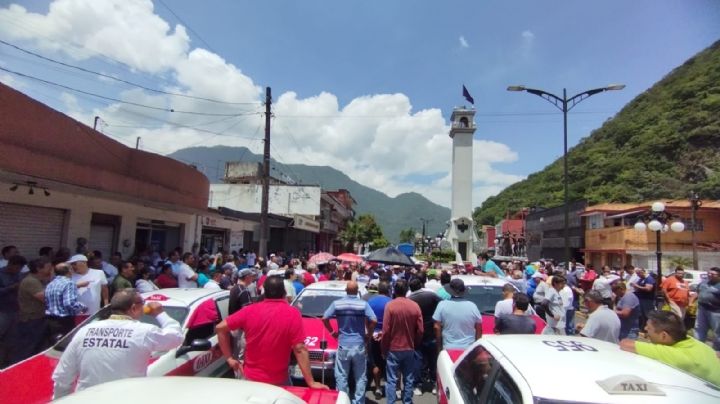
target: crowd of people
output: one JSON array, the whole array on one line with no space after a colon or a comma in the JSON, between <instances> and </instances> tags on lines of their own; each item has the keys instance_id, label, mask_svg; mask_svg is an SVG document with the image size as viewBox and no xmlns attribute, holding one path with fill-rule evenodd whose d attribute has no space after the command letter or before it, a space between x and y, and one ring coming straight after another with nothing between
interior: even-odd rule
<instances>
[{"instance_id":1,"label":"crowd of people","mask_svg":"<svg viewBox=\"0 0 720 404\"><path fill-rule=\"evenodd\" d=\"M230 291L229 314L216 328L221 349L238 377L280 385L289 383L288 368L292 352L308 386L327 388L313 379L300 313L288 304L309 284L325 280L347 280L346 297L332 303L323 316L325 327L339 343L334 370L338 389L351 393L349 385L355 385L354 403L362 403L367 385L377 398L408 403L424 390L436 393L435 368L438 353L444 349L465 349L483 335L482 315L474 303L464 298L468 288L456 273L506 279L502 299L495 305L495 334L529 334L578 335L618 343L624 349L669 363L720 385L720 363L714 355L698 370L698 363L668 359L667 349L701 355L710 330L714 336L713 348L720 351L720 268L708 269L708 278L691 291L680 267L661 281L645 269L625 266L622 271L605 266L599 270L571 262L566 269L551 261L495 263L488 255L481 255L477 266L428 264L424 263L411 267L332 262L316 265L303 258L271 253L266 259L248 251L212 255L174 250L167 254L142 254L127 261L117 252L106 262L99 251L82 251L73 255L66 249L41 248L38 257L28 262L14 246L5 246L0 263L0 359L5 366L36 354L107 304L123 319L138 319L138 293L176 287L189 288L225 289ZM655 312L655 287L659 285L658 294L666 300L666 312ZM685 325L691 307L697 307L695 325ZM576 312L582 312L586 320L575 325ZM359 284L367 285L367 295L359 296ZM694 326L696 340L683 332ZM538 329L537 315L545 321L544 329ZM337 329L333 329L330 319L337 319ZM170 335L176 331L160 331L160 335ZM67 381L61 372L57 380ZM178 336L162 339L166 343Z\"/></svg>"}]
</instances>

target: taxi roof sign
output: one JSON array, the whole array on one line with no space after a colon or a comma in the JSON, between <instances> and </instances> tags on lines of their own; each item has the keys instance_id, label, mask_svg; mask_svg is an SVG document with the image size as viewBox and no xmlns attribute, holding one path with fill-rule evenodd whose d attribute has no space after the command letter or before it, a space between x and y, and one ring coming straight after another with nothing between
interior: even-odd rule
<instances>
[{"instance_id":1,"label":"taxi roof sign","mask_svg":"<svg viewBox=\"0 0 720 404\"><path fill-rule=\"evenodd\" d=\"M154 294L145 298L146 301L166 301L170 299L166 296L161 294Z\"/></svg>"},{"instance_id":2,"label":"taxi roof sign","mask_svg":"<svg viewBox=\"0 0 720 404\"><path fill-rule=\"evenodd\" d=\"M647 381L639 377L631 375L618 375L606 379L597 381L597 383L603 390L612 395L642 395L665 396L666 394L654 384Z\"/></svg>"}]
</instances>

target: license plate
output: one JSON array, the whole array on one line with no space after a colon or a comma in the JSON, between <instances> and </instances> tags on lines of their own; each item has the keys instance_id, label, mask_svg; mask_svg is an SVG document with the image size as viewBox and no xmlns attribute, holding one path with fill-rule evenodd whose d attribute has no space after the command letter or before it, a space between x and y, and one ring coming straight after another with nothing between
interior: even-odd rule
<instances>
[{"instance_id":1,"label":"license plate","mask_svg":"<svg viewBox=\"0 0 720 404\"><path fill-rule=\"evenodd\" d=\"M303 379L304 377L301 369L298 365L294 365L293 368L292 373L292 377L298 379Z\"/></svg>"}]
</instances>

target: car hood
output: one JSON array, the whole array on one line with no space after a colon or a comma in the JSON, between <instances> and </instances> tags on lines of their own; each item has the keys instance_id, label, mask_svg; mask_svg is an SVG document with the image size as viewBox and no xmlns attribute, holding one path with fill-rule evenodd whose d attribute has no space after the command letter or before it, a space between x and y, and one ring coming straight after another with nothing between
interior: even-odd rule
<instances>
[{"instance_id":1,"label":"car hood","mask_svg":"<svg viewBox=\"0 0 720 404\"><path fill-rule=\"evenodd\" d=\"M297 387L287 386L285 389L309 404L336 404L338 401L339 392L335 390L324 390L301 387Z\"/></svg>"},{"instance_id":2,"label":"car hood","mask_svg":"<svg viewBox=\"0 0 720 404\"><path fill-rule=\"evenodd\" d=\"M320 343L324 340L327 341L327 350L337 350L338 342L335 338L334 339L324 326L322 319L307 317L302 318L305 337L304 341L309 351L316 351L321 349ZM330 323L333 329L337 331L337 321L334 319L330 319Z\"/></svg>"},{"instance_id":3,"label":"car hood","mask_svg":"<svg viewBox=\"0 0 720 404\"><path fill-rule=\"evenodd\" d=\"M2 400L3 404L37 404L50 402L52 398L53 390L52 374L60 359L52 355L52 350L48 350L0 371L0 391L4 392Z\"/></svg>"}]
</instances>

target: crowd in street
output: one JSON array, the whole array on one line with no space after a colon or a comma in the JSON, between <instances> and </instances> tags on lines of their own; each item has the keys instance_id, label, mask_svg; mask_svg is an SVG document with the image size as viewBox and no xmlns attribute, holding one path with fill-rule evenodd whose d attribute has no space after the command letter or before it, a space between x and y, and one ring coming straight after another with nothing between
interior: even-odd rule
<instances>
[{"instance_id":1,"label":"crowd in street","mask_svg":"<svg viewBox=\"0 0 720 404\"><path fill-rule=\"evenodd\" d=\"M115 321L135 321L143 314L140 293L174 287L230 290L229 316L216 326L221 351L238 377L279 385L289 383L288 368L293 354L308 386L327 388L313 379L300 313L288 303L309 284L325 280L347 280L346 297L332 303L323 316L326 329L339 341L334 370L337 389L348 392L354 403L363 403L366 388L391 403L400 398L405 404L424 391L436 392L435 367L438 353L444 349L463 350L483 336L482 315L474 303L464 298L468 288L458 274L507 279L502 298L495 307L495 334L527 334L580 335L620 344L621 348L668 363L720 385L720 362L705 342L711 330L713 348L720 351L720 268L709 268L707 279L691 290L680 267L661 281L645 269L626 265L621 271L605 266L599 270L571 262L566 269L550 261L497 263L484 254L476 265L446 265L421 263L412 267L357 263L327 262L317 266L305 258L272 253L266 259L248 251L212 255L174 250L167 254L142 253L128 261L116 253L106 262L99 251L40 250L38 256L29 261L13 246L5 246L0 264L0 359L3 366L20 361L44 349L106 304L111 304ZM180 344L182 339L171 319L164 317L160 327L147 325L142 332L164 336L156 339L159 345ZM56 382L66 395L68 374L93 374L82 365L65 357L73 354L65 352ZM666 303L663 311L655 311L655 287L659 285L658 292ZM537 329L536 315L545 320L544 329ZM156 304L149 312L156 316L164 316ZM96 361L125 359L100 355ZM366 285L368 293L360 296L358 284ZM127 377L140 375L143 371L132 368ZM686 330L695 327L695 338L688 336ZM90 375L82 386L94 384ZM338 320L335 329L329 319ZM685 324L695 316L695 324ZM586 317L576 325L576 317Z\"/></svg>"}]
</instances>

